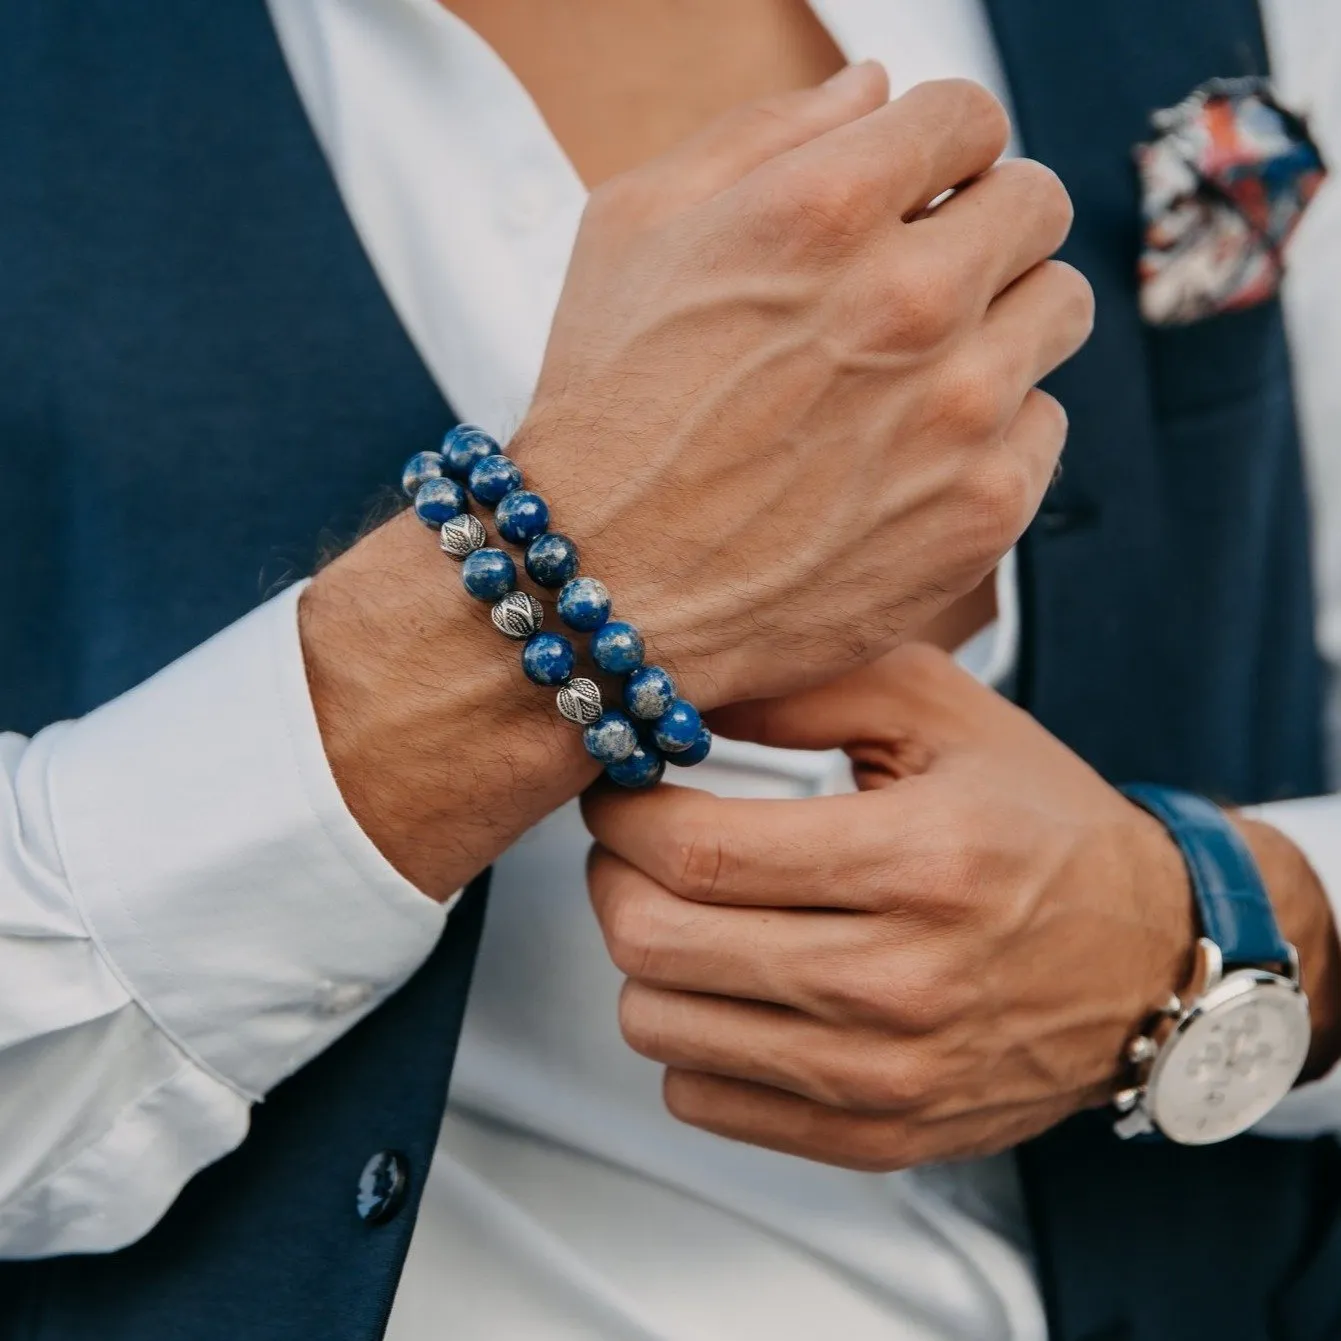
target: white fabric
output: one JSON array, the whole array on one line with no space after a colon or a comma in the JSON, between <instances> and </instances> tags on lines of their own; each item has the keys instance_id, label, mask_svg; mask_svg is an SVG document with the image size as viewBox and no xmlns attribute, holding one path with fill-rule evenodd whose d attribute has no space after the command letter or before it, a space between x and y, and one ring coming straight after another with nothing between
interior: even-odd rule
<instances>
[{"instance_id":1,"label":"white fabric","mask_svg":"<svg viewBox=\"0 0 1341 1341\"><path fill-rule=\"evenodd\" d=\"M112 1248L145 1231L192 1173L243 1138L249 1102L315 1054L401 982L430 948L445 915L392 872L349 817L326 767L306 691L289 593L123 699L79 722L0 742L0 1131L0 1257ZM1007 1160L884 1178L843 1173L718 1141L675 1125L661 1111L654 1069L626 1051L615 1030L616 977L602 952L580 878L585 838L570 807L541 824L502 860L459 1067L456 1110L447 1125L393 1327L396 1341L436 1337L742 1337L762 1318L771 1336L1038 1338L1044 1328ZM585 193L518 83L478 38L430 0L271 0L288 59L370 257L428 366L461 413L506 431L524 414ZM938 74L970 74L1001 90L996 58L975 1L829 0L816 8L846 52L884 59L897 87ZM1312 219L1297 246L1290 313L1325 546L1341 531L1341 408L1329 372L1341 347L1341 265ZM1329 0L1277 0L1274 29L1287 99L1317 104L1319 134L1341 151L1341 111L1318 54L1338 30ZM743 747L722 749L701 779L723 791L793 796L842 784L833 759ZM1341 895L1335 802L1276 811ZM1323 642L1341 664L1341 564L1324 556ZM1300 1130L1341 1124L1327 1081L1288 1101ZM1334 187L1315 205L1315 221L1337 207Z\"/></svg>"},{"instance_id":2,"label":"white fabric","mask_svg":"<svg viewBox=\"0 0 1341 1341\"><path fill-rule=\"evenodd\" d=\"M351 819L327 766L308 695L295 616L298 587L272 601L130 693L79 721L49 727L30 741L0 735L0 1180L0 1257L111 1249L137 1238L160 1216L184 1181L244 1138L250 1103L322 1050L404 981L436 942L446 913L396 874Z\"/></svg>"}]
</instances>

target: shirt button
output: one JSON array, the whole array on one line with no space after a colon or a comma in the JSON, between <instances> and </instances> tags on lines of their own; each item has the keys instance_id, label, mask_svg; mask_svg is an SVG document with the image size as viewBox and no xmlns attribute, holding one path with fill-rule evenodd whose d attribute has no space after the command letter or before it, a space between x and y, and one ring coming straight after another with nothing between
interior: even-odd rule
<instances>
[{"instance_id":1,"label":"shirt button","mask_svg":"<svg viewBox=\"0 0 1341 1341\"><path fill-rule=\"evenodd\" d=\"M328 981L320 986L317 994L316 1007L320 1013L330 1016L343 1015L366 1004L372 995L372 988L366 983L350 983L340 984Z\"/></svg>"},{"instance_id":2,"label":"shirt button","mask_svg":"<svg viewBox=\"0 0 1341 1341\"><path fill-rule=\"evenodd\" d=\"M357 1213L364 1222L373 1225L381 1224L393 1218L403 1206L408 1188L408 1167L405 1158L394 1151L381 1151L368 1160L359 1177L356 1201Z\"/></svg>"}]
</instances>

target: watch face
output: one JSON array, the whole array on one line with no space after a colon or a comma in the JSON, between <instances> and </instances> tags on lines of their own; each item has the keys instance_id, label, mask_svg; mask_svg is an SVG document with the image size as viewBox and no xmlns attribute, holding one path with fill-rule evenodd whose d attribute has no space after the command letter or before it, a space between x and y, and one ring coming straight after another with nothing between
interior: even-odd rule
<instances>
[{"instance_id":1,"label":"watch face","mask_svg":"<svg viewBox=\"0 0 1341 1341\"><path fill-rule=\"evenodd\" d=\"M1269 1112L1291 1089L1307 1056L1311 1035L1307 998L1291 983L1266 972L1247 970L1230 974L1182 1023L1163 1048L1151 1071L1147 1102L1156 1124L1170 1139L1183 1144L1206 1144L1224 1140L1245 1131Z\"/></svg>"}]
</instances>

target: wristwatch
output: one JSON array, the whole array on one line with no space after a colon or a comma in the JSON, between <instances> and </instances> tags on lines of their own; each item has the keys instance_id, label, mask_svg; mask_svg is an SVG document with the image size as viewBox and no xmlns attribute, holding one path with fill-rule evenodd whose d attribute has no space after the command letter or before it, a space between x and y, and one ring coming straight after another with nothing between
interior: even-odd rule
<instances>
[{"instance_id":1,"label":"wristwatch","mask_svg":"<svg viewBox=\"0 0 1341 1341\"><path fill-rule=\"evenodd\" d=\"M1143 783L1121 789L1126 797L1162 822L1186 859L1201 928L1191 986L1160 1010L1152 1027L1131 1042L1127 1056L1136 1081L1115 1095L1115 1131L1123 1138L1160 1135L1180 1144L1209 1144L1229 1139L1251 1128L1291 1090L1303 1067L1312 1041L1308 1000L1300 984L1297 952L1282 936L1256 863L1240 835L1219 808L1200 796Z\"/></svg>"}]
</instances>

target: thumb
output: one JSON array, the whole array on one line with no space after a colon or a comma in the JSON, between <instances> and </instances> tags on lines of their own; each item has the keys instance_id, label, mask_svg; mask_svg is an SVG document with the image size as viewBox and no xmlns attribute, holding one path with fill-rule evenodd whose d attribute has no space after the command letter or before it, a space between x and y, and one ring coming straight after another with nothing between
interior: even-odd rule
<instances>
[{"instance_id":1,"label":"thumb","mask_svg":"<svg viewBox=\"0 0 1341 1341\"><path fill-rule=\"evenodd\" d=\"M955 664L951 656L928 644L908 644L867 666L821 686L784 697L740 703L712 712L708 719L714 731L726 737L786 748L809 749L840 749L865 754L871 749L903 761L898 772L922 772L936 755L952 746L980 738L1005 703Z\"/></svg>"}]
</instances>

